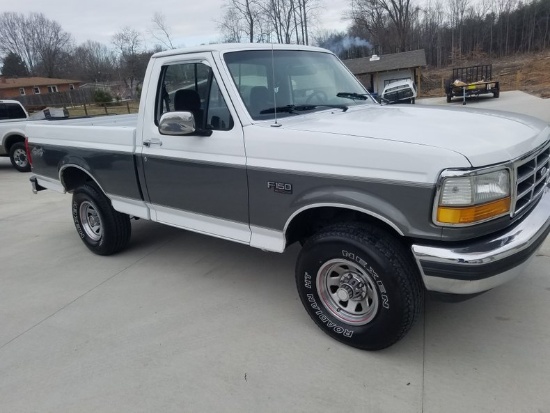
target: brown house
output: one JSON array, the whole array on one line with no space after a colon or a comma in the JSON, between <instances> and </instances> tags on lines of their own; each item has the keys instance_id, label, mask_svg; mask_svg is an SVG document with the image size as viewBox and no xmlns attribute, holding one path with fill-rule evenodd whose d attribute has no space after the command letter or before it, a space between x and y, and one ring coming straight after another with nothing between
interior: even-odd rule
<instances>
[{"instance_id":1,"label":"brown house","mask_svg":"<svg viewBox=\"0 0 550 413\"><path fill-rule=\"evenodd\" d=\"M76 89L80 86L82 82L74 80L48 78L40 77L31 77L9 78L0 75L0 99L11 99L23 96L44 94L61 92L65 92Z\"/></svg>"}]
</instances>

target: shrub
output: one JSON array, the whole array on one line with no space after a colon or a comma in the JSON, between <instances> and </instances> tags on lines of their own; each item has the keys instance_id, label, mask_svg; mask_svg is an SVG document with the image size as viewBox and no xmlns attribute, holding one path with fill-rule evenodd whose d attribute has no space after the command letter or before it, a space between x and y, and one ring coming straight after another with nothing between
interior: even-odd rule
<instances>
[{"instance_id":1,"label":"shrub","mask_svg":"<svg viewBox=\"0 0 550 413\"><path fill-rule=\"evenodd\" d=\"M94 91L94 101L99 104L103 104L104 105L112 102L112 97L110 93L104 90L98 89Z\"/></svg>"}]
</instances>

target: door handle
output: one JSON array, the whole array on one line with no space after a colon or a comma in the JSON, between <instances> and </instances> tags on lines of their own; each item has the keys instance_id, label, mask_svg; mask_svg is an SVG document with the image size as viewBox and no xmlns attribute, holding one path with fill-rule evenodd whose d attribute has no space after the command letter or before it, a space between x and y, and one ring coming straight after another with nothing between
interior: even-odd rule
<instances>
[{"instance_id":1,"label":"door handle","mask_svg":"<svg viewBox=\"0 0 550 413\"><path fill-rule=\"evenodd\" d=\"M143 141L143 145L147 147L149 147L152 145L157 145L162 146L162 142L160 139L156 138L151 138L153 139L148 139Z\"/></svg>"}]
</instances>

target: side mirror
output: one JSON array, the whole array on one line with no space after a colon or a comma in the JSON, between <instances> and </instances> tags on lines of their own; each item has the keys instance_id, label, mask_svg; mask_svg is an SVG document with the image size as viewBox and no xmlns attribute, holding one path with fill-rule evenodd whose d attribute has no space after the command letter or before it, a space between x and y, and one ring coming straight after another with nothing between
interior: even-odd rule
<instances>
[{"instance_id":1,"label":"side mirror","mask_svg":"<svg viewBox=\"0 0 550 413\"><path fill-rule=\"evenodd\" d=\"M194 115L190 112L169 112L162 115L159 124L159 130L160 134L164 135L181 136L193 134L196 130Z\"/></svg>"}]
</instances>

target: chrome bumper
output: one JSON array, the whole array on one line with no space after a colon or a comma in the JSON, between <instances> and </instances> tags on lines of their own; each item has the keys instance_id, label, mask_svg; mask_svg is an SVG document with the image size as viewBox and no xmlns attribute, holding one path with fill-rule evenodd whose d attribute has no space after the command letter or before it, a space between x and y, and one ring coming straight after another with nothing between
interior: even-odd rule
<instances>
[{"instance_id":1,"label":"chrome bumper","mask_svg":"<svg viewBox=\"0 0 550 413\"><path fill-rule=\"evenodd\" d=\"M550 190L546 188L540 200L533 210L518 224L490 239L486 237L469 245L453 248L447 248L418 245L413 245L412 250L420 271L426 290L434 292L456 294L474 294L489 290L514 278L520 274L543 242L550 231Z\"/></svg>"}]
</instances>

